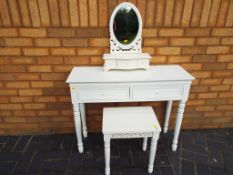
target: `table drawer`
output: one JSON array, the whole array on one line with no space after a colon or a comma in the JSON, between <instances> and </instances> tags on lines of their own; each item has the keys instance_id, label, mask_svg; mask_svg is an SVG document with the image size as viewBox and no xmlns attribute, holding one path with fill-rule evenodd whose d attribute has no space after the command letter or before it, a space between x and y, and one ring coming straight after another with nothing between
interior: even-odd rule
<instances>
[{"instance_id":1,"label":"table drawer","mask_svg":"<svg viewBox=\"0 0 233 175\"><path fill-rule=\"evenodd\" d=\"M87 101L89 102L98 100L99 101L108 101L112 102L122 100L128 100L129 98L129 87L116 87L113 86L109 87L78 87L77 89L78 100L81 101Z\"/></svg>"},{"instance_id":2,"label":"table drawer","mask_svg":"<svg viewBox=\"0 0 233 175\"><path fill-rule=\"evenodd\" d=\"M132 99L135 100L177 100L182 98L182 96L183 86L179 85L138 85L132 87Z\"/></svg>"}]
</instances>

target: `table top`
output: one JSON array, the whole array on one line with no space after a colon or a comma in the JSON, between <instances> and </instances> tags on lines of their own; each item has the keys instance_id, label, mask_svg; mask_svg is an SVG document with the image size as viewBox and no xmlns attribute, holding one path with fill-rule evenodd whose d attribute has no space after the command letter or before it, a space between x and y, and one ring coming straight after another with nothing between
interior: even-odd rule
<instances>
[{"instance_id":1,"label":"table top","mask_svg":"<svg viewBox=\"0 0 233 175\"><path fill-rule=\"evenodd\" d=\"M98 83L102 82L106 83L115 82L139 82L152 81L150 82L159 81L185 81L190 80L190 81L194 79L194 77L183 68L181 66L177 65L159 65L155 66L150 66L150 67L147 71L145 70L131 70L123 71L125 70L120 71L118 70L105 72L103 68L104 67L83 67L85 66L79 67L74 67L68 77L66 81L68 83Z\"/></svg>"},{"instance_id":2,"label":"table top","mask_svg":"<svg viewBox=\"0 0 233 175\"><path fill-rule=\"evenodd\" d=\"M161 128L152 107L148 106L140 106L138 107L110 107L104 108L103 113L103 127L102 129L104 134L117 133L135 133L148 132L152 132L161 131Z\"/></svg>"}]
</instances>

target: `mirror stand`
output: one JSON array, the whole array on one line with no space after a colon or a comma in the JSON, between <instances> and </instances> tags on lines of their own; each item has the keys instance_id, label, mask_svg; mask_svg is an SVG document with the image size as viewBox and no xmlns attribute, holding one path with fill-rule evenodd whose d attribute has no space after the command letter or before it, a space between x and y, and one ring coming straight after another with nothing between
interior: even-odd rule
<instances>
[{"instance_id":1,"label":"mirror stand","mask_svg":"<svg viewBox=\"0 0 233 175\"><path fill-rule=\"evenodd\" d=\"M104 64L104 70L106 71L114 69L117 70L144 69L149 69L149 61L151 57L148 53L142 53L141 46L142 22L141 15L136 7L131 3L125 2L118 5L114 10L111 16L109 25L110 33L110 54L103 54Z\"/></svg>"}]
</instances>

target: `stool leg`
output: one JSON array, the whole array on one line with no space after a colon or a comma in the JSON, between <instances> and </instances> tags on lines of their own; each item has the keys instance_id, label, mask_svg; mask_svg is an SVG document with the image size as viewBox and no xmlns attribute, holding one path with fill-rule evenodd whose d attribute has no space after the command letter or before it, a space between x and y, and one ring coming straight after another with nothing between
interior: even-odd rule
<instances>
[{"instance_id":1,"label":"stool leg","mask_svg":"<svg viewBox=\"0 0 233 175\"><path fill-rule=\"evenodd\" d=\"M104 135L104 142L105 156L105 175L110 175L110 139L111 139L109 135Z\"/></svg>"},{"instance_id":2,"label":"stool leg","mask_svg":"<svg viewBox=\"0 0 233 175\"><path fill-rule=\"evenodd\" d=\"M148 173L152 173L153 171L154 160L155 158L157 146L158 136L157 134L154 134L151 140L151 145L150 149L149 162L148 169Z\"/></svg>"},{"instance_id":3,"label":"stool leg","mask_svg":"<svg viewBox=\"0 0 233 175\"><path fill-rule=\"evenodd\" d=\"M144 137L143 140L143 151L146 151L147 147L147 142L148 138L146 137Z\"/></svg>"}]
</instances>

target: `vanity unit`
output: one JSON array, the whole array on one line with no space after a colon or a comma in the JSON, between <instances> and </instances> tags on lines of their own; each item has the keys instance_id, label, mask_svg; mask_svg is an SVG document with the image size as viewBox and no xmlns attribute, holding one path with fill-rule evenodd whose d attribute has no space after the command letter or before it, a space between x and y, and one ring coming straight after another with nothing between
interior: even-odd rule
<instances>
[{"instance_id":1,"label":"vanity unit","mask_svg":"<svg viewBox=\"0 0 233 175\"><path fill-rule=\"evenodd\" d=\"M186 101L187 101L191 84L194 77L191 75L181 67L177 65L165 65L161 66L152 66L146 71L142 70L126 71L111 71L107 72L103 71L103 67L74 67L69 76L66 82L69 83L74 113L75 128L77 136L79 152L83 152L82 131L85 138L87 135L87 131L85 111L85 103L120 102L158 101L168 101L166 110L164 128L164 132L167 132L169 118L173 100L179 100L179 105L177 115L173 141L172 150L175 151L177 147L179 134L183 116Z\"/></svg>"},{"instance_id":2,"label":"vanity unit","mask_svg":"<svg viewBox=\"0 0 233 175\"><path fill-rule=\"evenodd\" d=\"M142 53L141 46L142 20L139 12L133 4L129 3L122 3L115 8L110 20L110 53L104 54L103 58L105 62L103 67L74 67L66 82L69 83L74 113L75 128L77 136L79 152L83 152L82 131L84 137L87 137L87 132L85 108L85 103L114 102L128 102L151 101L167 101L164 128L164 132L167 133L169 118L173 100L179 100L179 104L178 109L172 147L174 151L177 149L178 139L186 101L187 101L190 89L191 83L194 77L181 67L178 65L149 66L149 59L152 57L147 53Z\"/></svg>"}]
</instances>

